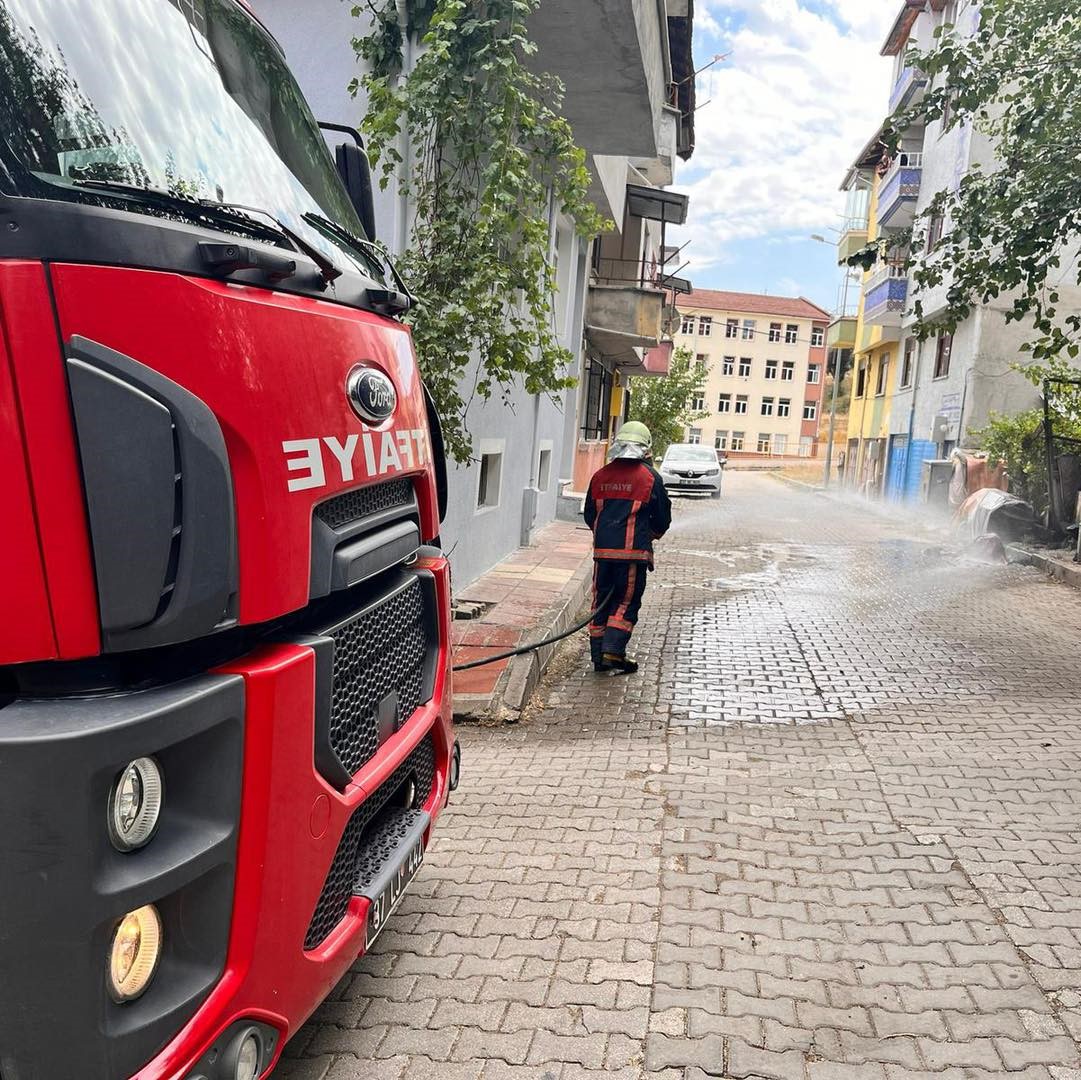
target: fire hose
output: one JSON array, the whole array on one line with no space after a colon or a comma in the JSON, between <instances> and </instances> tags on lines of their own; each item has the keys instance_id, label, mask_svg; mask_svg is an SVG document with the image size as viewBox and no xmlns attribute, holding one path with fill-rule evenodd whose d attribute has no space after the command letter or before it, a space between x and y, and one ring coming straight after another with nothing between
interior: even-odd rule
<instances>
[{"instance_id":1,"label":"fire hose","mask_svg":"<svg viewBox=\"0 0 1081 1080\"><path fill-rule=\"evenodd\" d=\"M535 651L563 640L583 629L606 607L614 594L614 589L606 593L602 600L589 614L562 633L498 654L454 666L452 670L458 672L476 668Z\"/></svg>"}]
</instances>

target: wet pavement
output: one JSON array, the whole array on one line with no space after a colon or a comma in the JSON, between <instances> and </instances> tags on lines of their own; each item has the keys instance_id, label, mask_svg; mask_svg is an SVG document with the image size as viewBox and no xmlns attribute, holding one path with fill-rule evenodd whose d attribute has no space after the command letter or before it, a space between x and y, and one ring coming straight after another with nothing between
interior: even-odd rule
<instances>
[{"instance_id":1,"label":"wet pavement","mask_svg":"<svg viewBox=\"0 0 1081 1080\"><path fill-rule=\"evenodd\" d=\"M575 641L557 660L534 709L514 728L463 728L464 777L420 876L385 934L288 1048L275 1080L417 1077L552 1080L591 1076L789 1080L1081 1080L1081 594L1028 569L966 562L920 525L788 487L768 477L732 474L721 502L680 500L647 595L635 647L644 667L636 678L597 677L586 667L586 641Z\"/></svg>"}]
</instances>

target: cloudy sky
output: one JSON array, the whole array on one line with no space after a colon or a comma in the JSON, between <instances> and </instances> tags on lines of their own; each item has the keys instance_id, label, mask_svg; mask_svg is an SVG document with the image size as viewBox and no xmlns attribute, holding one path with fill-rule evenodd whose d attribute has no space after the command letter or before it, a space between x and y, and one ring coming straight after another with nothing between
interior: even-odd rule
<instances>
[{"instance_id":1,"label":"cloudy sky","mask_svg":"<svg viewBox=\"0 0 1081 1080\"><path fill-rule=\"evenodd\" d=\"M684 253L690 264L685 273L700 287L806 296L829 309L835 308L840 277L833 250L808 238L815 233L832 238L844 205L839 186L845 170L885 116L892 62L878 53L900 5L899 0L695 0L695 49L698 68L717 54L730 54L728 59L699 76L695 155L679 172L674 187L691 195L689 226L670 235L678 243L691 242Z\"/></svg>"}]
</instances>

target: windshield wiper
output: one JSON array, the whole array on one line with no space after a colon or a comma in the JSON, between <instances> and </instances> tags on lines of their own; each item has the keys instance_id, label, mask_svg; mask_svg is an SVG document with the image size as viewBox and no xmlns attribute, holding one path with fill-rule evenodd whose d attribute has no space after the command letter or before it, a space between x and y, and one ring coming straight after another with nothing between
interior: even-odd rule
<instances>
[{"instance_id":1,"label":"windshield wiper","mask_svg":"<svg viewBox=\"0 0 1081 1080\"><path fill-rule=\"evenodd\" d=\"M225 225L234 231L240 231L254 238L274 243L290 239L276 230L221 204L207 203L157 188L119 182L91 179L71 179L72 183L78 187L117 195L181 214L211 225Z\"/></svg>"},{"instance_id":2,"label":"windshield wiper","mask_svg":"<svg viewBox=\"0 0 1081 1080\"><path fill-rule=\"evenodd\" d=\"M384 268L389 269L401 299L389 294L383 298L382 304L392 309L391 314L404 314L416 302L416 298L406 286L389 254L383 246L372 241L358 237L337 223L312 212L308 212L303 215L305 221L344 245L365 262L373 273L383 277Z\"/></svg>"},{"instance_id":3,"label":"windshield wiper","mask_svg":"<svg viewBox=\"0 0 1081 1080\"><path fill-rule=\"evenodd\" d=\"M277 229L285 237L300 251L311 259L319 270L325 285L329 285L343 275L343 271L339 269L311 243L300 236L278 218L270 212L261 208L248 206L243 204L220 202L212 200L199 200L200 206L217 207L264 215L274 222ZM306 213L303 218L308 219Z\"/></svg>"}]
</instances>

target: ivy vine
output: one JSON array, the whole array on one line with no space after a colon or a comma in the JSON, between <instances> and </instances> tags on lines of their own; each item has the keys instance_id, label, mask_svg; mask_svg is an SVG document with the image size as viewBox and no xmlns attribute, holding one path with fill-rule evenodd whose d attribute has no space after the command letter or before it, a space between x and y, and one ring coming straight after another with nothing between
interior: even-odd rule
<instances>
[{"instance_id":1,"label":"ivy vine","mask_svg":"<svg viewBox=\"0 0 1081 1080\"><path fill-rule=\"evenodd\" d=\"M589 179L583 151L575 145L569 124L559 113L564 89L556 78L530 70L527 60L537 52L526 25L541 0L408 0L408 33L421 42L413 70L403 71L404 35L394 0L367 0L352 7L353 14L371 21L371 31L352 43L368 73L349 87L355 95L363 86L369 104L362 124L370 158L384 189L399 171L399 186L415 213L409 243L398 268L417 301L408 317L425 377L443 417L447 450L459 463L468 460L473 446L465 417L472 398L509 397L520 384L531 394L555 393L574 385L571 352L559 345L553 322L555 271L550 255L550 223L553 207L567 215L583 237L603 231L606 224L588 198ZM398 145L403 132L409 137L411 159L405 170Z\"/></svg>"}]
</instances>

